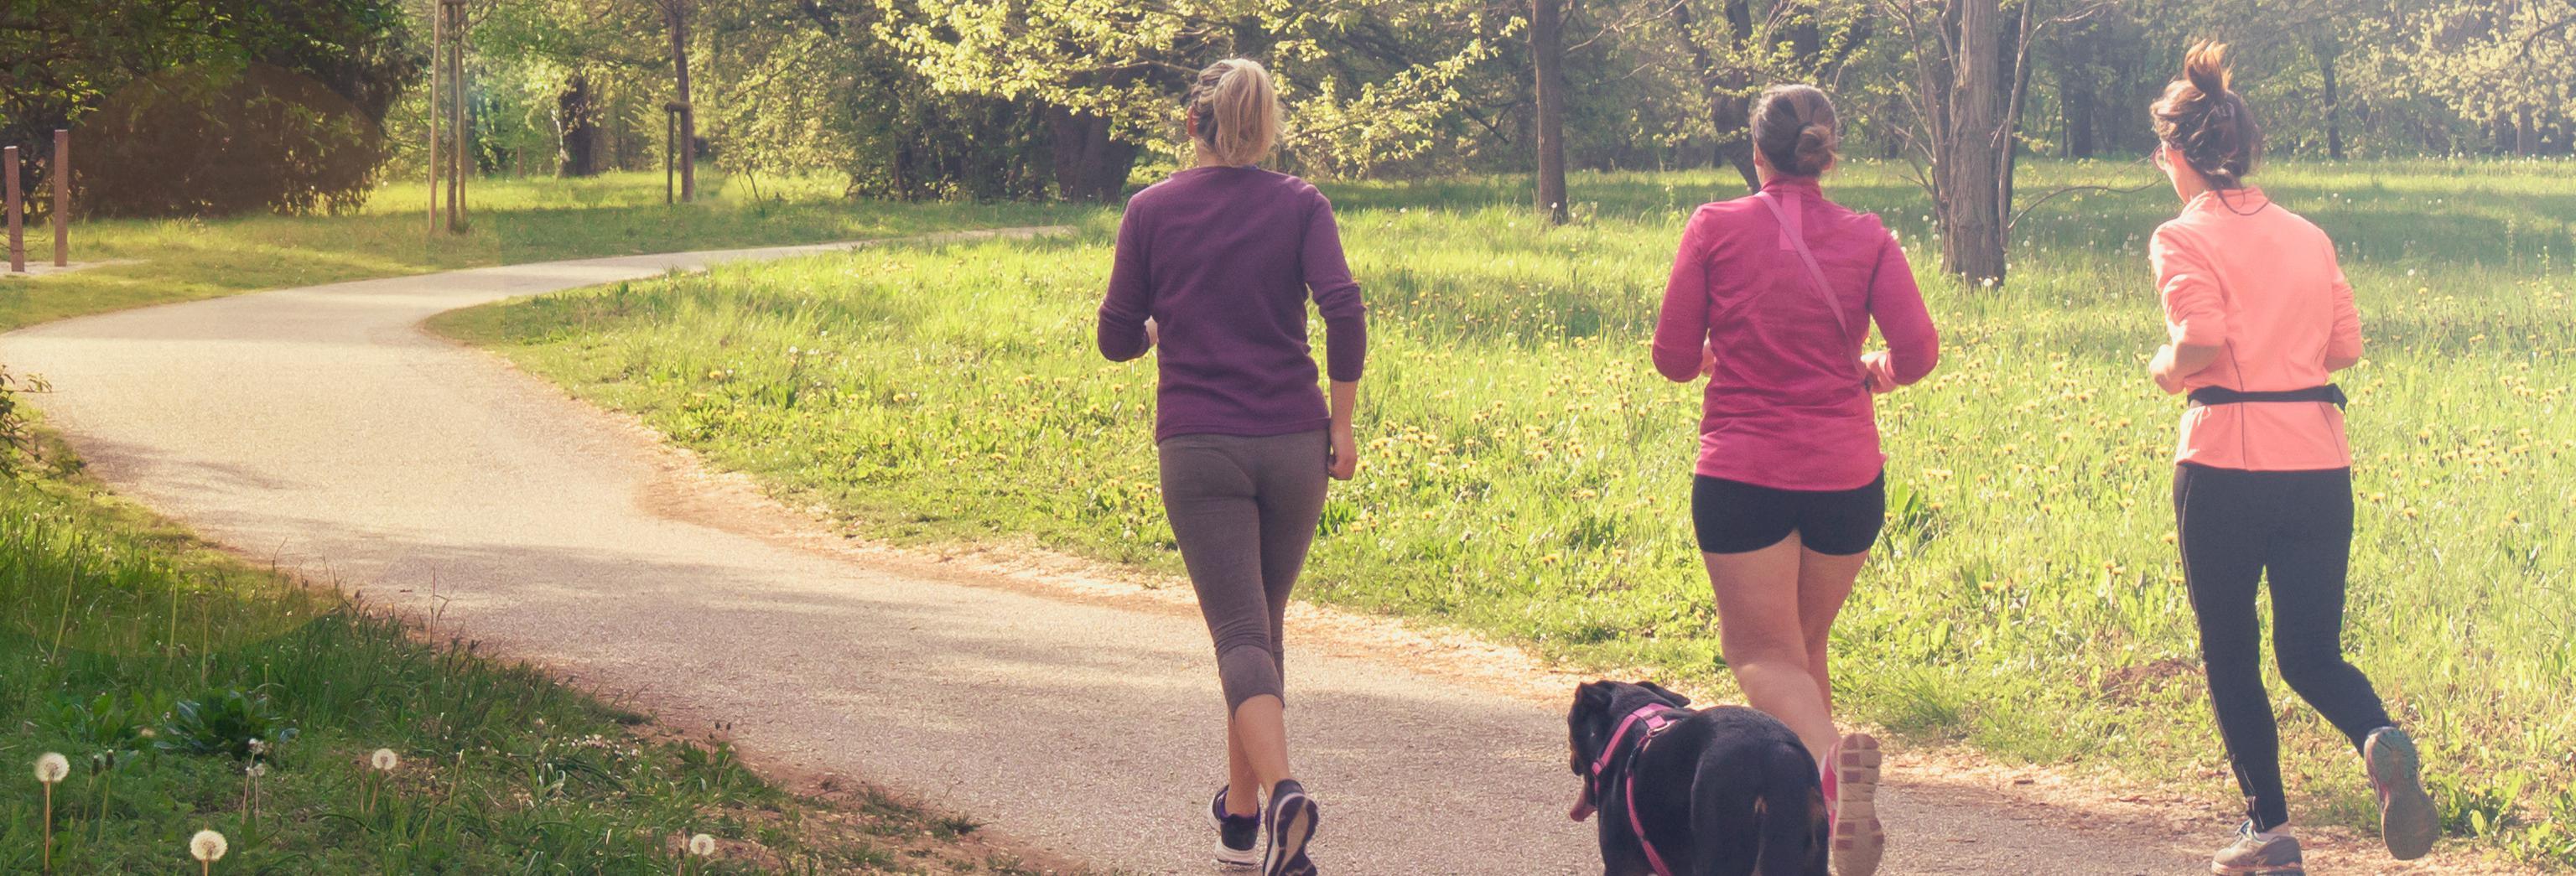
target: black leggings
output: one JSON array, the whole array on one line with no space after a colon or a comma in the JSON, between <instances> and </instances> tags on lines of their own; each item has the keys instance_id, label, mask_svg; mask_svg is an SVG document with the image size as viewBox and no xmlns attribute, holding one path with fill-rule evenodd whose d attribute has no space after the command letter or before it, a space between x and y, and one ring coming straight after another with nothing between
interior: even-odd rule
<instances>
[{"instance_id":1,"label":"black leggings","mask_svg":"<svg viewBox=\"0 0 2576 876\"><path fill-rule=\"evenodd\" d=\"M2176 468L2174 499L2187 588L2197 617L2212 703L2232 765L2256 829L2270 830L2289 821L2278 761L2278 732L2260 672L2260 632L2255 613L2257 591L2268 570L2277 657L2282 678L2360 749L2370 732L2393 723L2367 678L2343 657L2341 641L2347 570L2354 515L2349 469L2279 472L2222 469L2183 463Z\"/></svg>"}]
</instances>

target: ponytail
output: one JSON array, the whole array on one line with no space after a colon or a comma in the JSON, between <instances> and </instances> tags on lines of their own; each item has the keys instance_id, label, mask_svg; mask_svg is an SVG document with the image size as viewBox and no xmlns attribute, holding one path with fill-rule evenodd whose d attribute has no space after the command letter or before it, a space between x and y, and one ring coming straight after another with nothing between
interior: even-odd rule
<instances>
[{"instance_id":1,"label":"ponytail","mask_svg":"<svg viewBox=\"0 0 2576 876\"><path fill-rule=\"evenodd\" d=\"M2244 99L2231 90L2232 76L2225 43L2203 42L2194 45L2186 55L2182 76L2168 85L2162 97L2151 106L2154 128L2162 143L2180 150L2187 164L2217 189L2241 189L2258 161L2262 143L2261 129Z\"/></svg>"},{"instance_id":2,"label":"ponytail","mask_svg":"<svg viewBox=\"0 0 2576 876\"><path fill-rule=\"evenodd\" d=\"M1270 153L1279 135L1281 114L1275 88L1268 71L1255 61L1239 58L1218 62L1201 71L1187 98L1187 116L1195 123L1197 138L1221 162L1228 165L1256 164Z\"/></svg>"}]
</instances>

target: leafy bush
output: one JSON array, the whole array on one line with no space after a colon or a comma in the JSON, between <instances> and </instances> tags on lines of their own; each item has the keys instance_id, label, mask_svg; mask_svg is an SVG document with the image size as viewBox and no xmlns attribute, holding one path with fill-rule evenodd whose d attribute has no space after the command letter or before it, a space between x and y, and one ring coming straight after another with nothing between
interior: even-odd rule
<instances>
[{"instance_id":1,"label":"leafy bush","mask_svg":"<svg viewBox=\"0 0 2576 876\"><path fill-rule=\"evenodd\" d=\"M281 717L266 696L234 689L191 700L182 700L175 704L154 745L160 751L202 755L225 755L237 760L249 760L262 755L272 747L293 740L300 732Z\"/></svg>"},{"instance_id":2,"label":"leafy bush","mask_svg":"<svg viewBox=\"0 0 2576 876\"><path fill-rule=\"evenodd\" d=\"M350 211L362 205L375 184L385 153L378 125L351 102L315 80L282 68L254 62L235 67L214 65L166 72L138 80L118 92L87 121L88 150L75 168L76 204L98 216L212 216L264 211L285 214Z\"/></svg>"}]
</instances>

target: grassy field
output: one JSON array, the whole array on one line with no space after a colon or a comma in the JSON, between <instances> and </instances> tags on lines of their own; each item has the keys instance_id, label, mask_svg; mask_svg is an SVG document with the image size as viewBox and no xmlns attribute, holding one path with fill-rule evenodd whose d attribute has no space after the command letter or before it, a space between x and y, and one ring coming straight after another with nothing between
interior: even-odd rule
<instances>
[{"instance_id":1,"label":"grassy field","mask_svg":"<svg viewBox=\"0 0 2576 876\"><path fill-rule=\"evenodd\" d=\"M71 230L75 262L120 262L45 278L0 278L0 331L69 316L257 290L488 265L664 251L834 241L936 230L1038 222L1058 209L1041 205L851 202L823 179L762 179L755 198L750 187L716 174L701 175L700 202L677 206L663 204L660 175L633 171L580 180L508 179L477 181L467 191L473 226L464 236L429 235L422 186L413 182L383 189L357 214L333 217L246 217L210 220L108 220L76 223ZM28 251L34 260L49 259L53 242L49 223L28 229Z\"/></svg>"},{"instance_id":2,"label":"grassy field","mask_svg":"<svg viewBox=\"0 0 2576 876\"><path fill-rule=\"evenodd\" d=\"M2232 801L2197 668L2167 499L2176 403L2154 392L2142 369L2162 333L2144 241L2175 208L2166 190L2060 197L2025 218L2007 288L1970 290L1935 277L1925 198L1889 168L1859 166L1828 183L1839 200L1884 214L1914 252L1946 345L1938 375L1881 403L1891 465L1891 524L1836 635L1843 700L1852 714L1918 739L1964 740L2007 759L2102 768ZM1686 212L1729 186L1731 173L1580 176L1577 224L1549 230L1528 215L1519 179L1333 187L1353 264L1373 307L1371 374L1363 390L1363 473L1332 495L1303 595L1330 603L1466 626L1583 666L1643 665L1664 676L1721 684L1712 604L1685 525L1698 390L1657 379L1644 349L1662 282ZM2575 675L2576 443L2576 312L2567 301L2576 189L2565 165L2416 163L2275 166L2258 181L2338 237L2372 339L2368 362L2348 375L2361 514L2351 601L2350 648L2425 744L2449 828L2530 860L2576 863ZM1154 488L1151 364L1108 365L1092 351L1090 325L1108 264L1106 216L1074 239L869 251L570 293L457 314L443 323L784 491L838 508L868 534L904 541L1020 539L1167 571L1180 569ZM2352 755L2310 711L2285 707L2288 770L2302 818L2360 825L2371 808ZM2141 165L2027 165L2024 193L2072 182L2146 183Z\"/></svg>"},{"instance_id":3,"label":"grassy field","mask_svg":"<svg viewBox=\"0 0 2576 876\"><path fill-rule=\"evenodd\" d=\"M799 799L755 777L721 742L654 736L642 715L584 697L536 671L478 658L470 644L418 642L418 631L214 553L134 509L68 485L0 478L0 725L0 755L11 791L0 795L0 872L36 873L43 862L47 806L30 768L45 751L65 754L72 769L51 791L52 866L65 873L171 872L191 864L186 842L198 829L215 829L230 840L217 872L535 873L780 872L1017 872L1012 858L955 841L975 825L878 798L842 806ZM718 840L718 855L683 864L685 839L701 832ZM377 749L393 752L390 769L376 768Z\"/></svg>"},{"instance_id":4,"label":"grassy field","mask_svg":"<svg viewBox=\"0 0 2576 876\"><path fill-rule=\"evenodd\" d=\"M632 709L597 701L536 671L477 657L473 643L439 639L342 597L244 564L83 480L77 461L22 418L31 377L0 366L0 728L0 873L36 873L46 862L65 873L171 872L190 867L189 836L213 828L230 841L214 872L579 873L820 872L1024 873L1009 850L971 836L977 825L861 789L802 799L752 774L720 740L676 738ZM141 261L38 279L0 279L0 330L63 316L298 284L541 259L852 238L1042 219L1050 207L852 204L809 186L737 199L717 180L706 204L664 207L655 178L633 174L587 182L505 181L478 186L475 233L425 244L418 216L389 195L362 216L76 225L77 258ZM69 773L48 791L31 768L46 752L65 755ZM713 856L689 857L686 840L703 833L716 842Z\"/></svg>"}]
</instances>

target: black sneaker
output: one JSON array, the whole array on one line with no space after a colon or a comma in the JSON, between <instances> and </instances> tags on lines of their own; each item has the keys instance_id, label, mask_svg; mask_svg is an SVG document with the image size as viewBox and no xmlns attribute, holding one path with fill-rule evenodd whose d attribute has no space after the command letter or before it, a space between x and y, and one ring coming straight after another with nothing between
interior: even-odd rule
<instances>
[{"instance_id":1,"label":"black sneaker","mask_svg":"<svg viewBox=\"0 0 2576 876\"><path fill-rule=\"evenodd\" d=\"M1263 820L1267 840L1262 861L1263 876L1303 876L1316 872L1304 852L1316 829L1319 815L1318 808L1296 780L1283 780L1273 786Z\"/></svg>"},{"instance_id":2,"label":"black sneaker","mask_svg":"<svg viewBox=\"0 0 2576 876\"><path fill-rule=\"evenodd\" d=\"M1259 865L1258 845L1261 820L1258 815L1240 816L1230 814L1226 808L1227 787L1219 787L1209 809L1209 821L1218 831L1219 841L1215 850L1215 860L1221 866L1232 868L1251 868Z\"/></svg>"}]
</instances>

